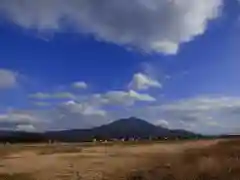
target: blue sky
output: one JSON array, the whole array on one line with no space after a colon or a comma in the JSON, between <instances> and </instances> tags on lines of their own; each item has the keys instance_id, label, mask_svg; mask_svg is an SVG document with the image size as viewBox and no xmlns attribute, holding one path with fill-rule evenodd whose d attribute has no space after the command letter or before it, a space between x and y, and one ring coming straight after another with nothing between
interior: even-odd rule
<instances>
[{"instance_id":1,"label":"blue sky","mask_svg":"<svg viewBox=\"0 0 240 180\"><path fill-rule=\"evenodd\" d=\"M203 133L240 133L240 87L239 83L240 51L240 6L238 0L185 0L181 1L153 0L136 0L130 3L126 0L121 1L105 1L100 4L94 0L73 0L65 1L45 0L41 1L33 0L14 1L1 0L0 5L0 124L1 129L40 131L56 129L87 128L107 123L117 119L132 116L143 118L155 124L177 129L182 128Z\"/></svg>"}]
</instances>

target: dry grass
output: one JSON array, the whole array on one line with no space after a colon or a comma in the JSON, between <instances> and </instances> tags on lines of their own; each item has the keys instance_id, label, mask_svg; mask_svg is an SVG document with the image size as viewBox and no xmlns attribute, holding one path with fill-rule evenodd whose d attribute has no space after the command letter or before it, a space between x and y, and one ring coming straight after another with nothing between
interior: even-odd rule
<instances>
[{"instance_id":1,"label":"dry grass","mask_svg":"<svg viewBox=\"0 0 240 180\"><path fill-rule=\"evenodd\" d=\"M29 174L21 173L13 174L1 173L0 176L0 180L34 180L34 178Z\"/></svg>"},{"instance_id":2,"label":"dry grass","mask_svg":"<svg viewBox=\"0 0 240 180\"><path fill-rule=\"evenodd\" d=\"M19 146L6 146L0 145L0 157L4 157L9 155L10 154L16 153L22 150L23 148Z\"/></svg>"},{"instance_id":3,"label":"dry grass","mask_svg":"<svg viewBox=\"0 0 240 180\"><path fill-rule=\"evenodd\" d=\"M139 170L128 173L125 179L130 180L188 180L240 180L240 140L230 140L232 141L220 142L219 144L209 148L205 149L186 150L184 153L167 156L162 156L156 157L143 167Z\"/></svg>"},{"instance_id":4,"label":"dry grass","mask_svg":"<svg viewBox=\"0 0 240 180\"><path fill-rule=\"evenodd\" d=\"M65 153L80 153L82 151L82 147L80 146L59 146L55 145L51 146L52 145L47 145L47 146L39 148L37 151L38 154L41 155L48 155L52 154Z\"/></svg>"},{"instance_id":5,"label":"dry grass","mask_svg":"<svg viewBox=\"0 0 240 180\"><path fill-rule=\"evenodd\" d=\"M4 146L0 147L0 159L1 157L3 158L8 156L9 155L18 153L24 151L31 151L36 153L40 155L46 155L62 153L77 153L81 152L83 146L81 145L50 145L46 144L46 145L35 145L30 146L22 145L12 145Z\"/></svg>"},{"instance_id":6,"label":"dry grass","mask_svg":"<svg viewBox=\"0 0 240 180\"><path fill-rule=\"evenodd\" d=\"M12 145L8 147L0 148L0 180L81 180L136 180L240 180L240 140L224 140L219 142L209 141L204 141L169 143L131 144L104 145L105 147L96 145L96 146L81 144L47 145L17 146Z\"/></svg>"}]
</instances>

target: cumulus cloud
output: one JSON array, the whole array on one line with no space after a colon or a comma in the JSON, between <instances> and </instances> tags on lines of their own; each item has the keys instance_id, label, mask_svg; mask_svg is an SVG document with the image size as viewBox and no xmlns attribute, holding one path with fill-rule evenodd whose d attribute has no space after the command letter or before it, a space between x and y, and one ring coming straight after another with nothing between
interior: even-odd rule
<instances>
[{"instance_id":1,"label":"cumulus cloud","mask_svg":"<svg viewBox=\"0 0 240 180\"><path fill-rule=\"evenodd\" d=\"M75 97L76 96L71 93L67 92L57 92L59 93L55 93L51 95L53 97L51 98L58 99L74 99Z\"/></svg>"},{"instance_id":2,"label":"cumulus cloud","mask_svg":"<svg viewBox=\"0 0 240 180\"><path fill-rule=\"evenodd\" d=\"M211 134L215 134L235 132L240 126L239 117L240 119L240 98L236 97L213 97L209 96L203 97L186 98L186 99L172 101L171 103L166 103L160 104L160 102L155 102L155 104L145 104L142 106L137 106L128 102L121 102L118 98L122 93L116 92L111 95L115 98L107 98L109 103L105 104L91 105L93 109L95 109L97 113L99 111L97 110L104 111L105 116L101 116L101 113L91 116L83 113L84 109L82 103L80 106L77 102L69 102L69 105L64 110L64 108L59 112L65 112L66 116L64 117L67 119L78 119L86 128L86 124L90 124L94 125L108 122L108 120L115 120L119 118L134 116L144 119L156 125L160 125L164 127L172 128L177 129L185 129L190 130L196 132ZM110 107L115 104L124 106L128 105L127 108L122 108L115 110L106 108L105 105L111 105ZM71 103L74 105L72 107Z\"/></svg>"},{"instance_id":3,"label":"cumulus cloud","mask_svg":"<svg viewBox=\"0 0 240 180\"><path fill-rule=\"evenodd\" d=\"M73 87L77 89L86 89L88 87L86 83L81 81L77 82L76 82L72 84L72 88Z\"/></svg>"},{"instance_id":4,"label":"cumulus cloud","mask_svg":"<svg viewBox=\"0 0 240 180\"><path fill-rule=\"evenodd\" d=\"M54 130L90 128L107 123L109 116L107 116L107 112L99 107L86 102L82 103L73 101L67 101L67 102L56 105L53 107L41 109L36 109L22 110L12 109L8 112L0 114L0 130L29 131L41 131Z\"/></svg>"},{"instance_id":5,"label":"cumulus cloud","mask_svg":"<svg viewBox=\"0 0 240 180\"><path fill-rule=\"evenodd\" d=\"M228 97L224 96L222 97L200 97L185 99L166 104L159 105L148 107L145 113L151 114L155 118L160 116L172 124L175 124L175 127L183 125L185 127L190 129L194 131L204 131L208 133L227 132L234 131L235 127L239 127L240 123L238 120L240 117L240 98L234 97Z\"/></svg>"},{"instance_id":6,"label":"cumulus cloud","mask_svg":"<svg viewBox=\"0 0 240 180\"><path fill-rule=\"evenodd\" d=\"M240 121L240 97L229 97L225 96L219 97L213 97L209 96L201 97L188 98L180 100L176 100L168 103L163 103L144 97L139 98L136 92L114 91L104 94L93 94L81 101L68 101L47 109L22 111L12 111L8 113L0 115L0 129L10 129L15 130L34 127L36 131L40 129L47 130L89 128L100 125L125 117L135 116L146 120L156 125L177 129L185 129L197 132L209 134L232 133L239 133ZM140 99L148 102L154 102L150 104L145 103L140 106L133 104ZM116 105L122 108L112 108ZM126 95L128 98L124 99ZM132 98L135 100L128 100Z\"/></svg>"},{"instance_id":7,"label":"cumulus cloud","mask_svg":"<svg viewBox=\"0 0 240 180\"><path fill-rule=\"evenodd\" d=\"M0 114L0 129L11 130L20 130L20 129L25 131L24 127L32 127L31 130L33 130L34 124L38 121L35 115L30 113L24 112L8 112L5 114ZM29 128L28 130L30 130Z\"/></svg>"},{"instance_id":8,"label":"cumulus cloud","mask_svg":"<svg viewBox=\"0 0 240 180\"><path fill-rule=\"evenodd\" d=\"M47 99L51 97L51 95L47 93L37 92L39 93L31 94L30 93L29 98L38 99Z\"/></svg>"},{"instance_id":9,"label":"cumulus cloud","mask_svg":"<svg viewBox=\"0 0 240 180\"><path fill-rule=\"evenodd\" d=\"M114 111L108 111L113 107L119 107L119 109L123 109L127 107L133 106L136 102L143 102L147 103L156 101L156 99L148 94L142 93L138 93L132 90L128 91L109 91L105 93L93 94L77 95L79 96L74 95L75 99L70 100L63 103L52 105L51 104L50 109L39 109L42 111L34 113L38 120L43 119L49 122L46 126L45 122L45 129L58 129L81 128L88 128L107 123L110 120L114 120L119 116L116 116ZM48 100L54 97L59 97L55 95L48 93L37 93L30 96L31 98L35 98L41 100ZM36 102L36 106L42 106L49 105L47 104L41 102ZM123 115L124 112L118 112Z\"/></svg>"},{"instance_id":10,"label":"cumulus cloud","mask_svg":"<svg viewBox=\"0 0 240 180\"><path fill-rule=\"evenodd\" d=\"M36 131L35 127L33 125L29 124L25 125L17 125L16 130L19 131L32 132Z\"/></svg>"},{"instance_id":11,"label":"cumulus cloud","mask_svg":"<svg viewBox=\"0 0 240 180\"><path fill-rule=\"evenodd\" d=\"M139 101L144 102L154 102L156 99L149 95L148 94L138 93L134 91L110 91L102 94L91 94L86 97L82 97L80 101L69 101L58 106L55 109L51 119L55 119L53 127L57 128L61 127L68 128L77 128L75 127L83 128L87 128L96 126L104 124L116 119L119 117L125 117L125 115L131 115L123 111L113 111L113 108L110 112L108 108L112 108L113 106L124 107L132 107L135 103ZM114 113L119 113L120 116L118 116Z\"/></svg>"},{"instance_id":12,"label":"cumulus cloud","mask_svg":"<svg viewBox=\"0 0 240 180\"><path fill-rule=\"evenodd\" d=\"M133 90L126 91L122 91L121 90L117 91L109 91L105 93L99 94L94 94L85 96L85 98L83 97L80 98L80 101L83 101L95 106L109 106L113 105L122 106L131 106L135 104L137 102L147 102L145 103L151 102L155 102L156 100L155 98L148 94L144 93L139 93Z\"/></svg>"},{"instance_id":13,"label":"cumulus cloud","mask_svg":"<svg viewBox=\"0 0 240 180\"><path fill-rule=\"evenodd\" d=\"M73 94L69 92L61 92L51 93L47 93L37 92L39 93L31 94L30 93L29 98L42 100L55 99L75 99L76 96Z\"/></svg>"},{"instance_id":14,"label":"cumulus cloud","mask_svg":"<svg viewBox=\"0 0 240 180\"><path fill-rule=\"evenodd\" d=\"M108 123L110 119L111 120L115 120L116 117L113 109L123 109L135 105L136 102L149 103L155 102L157 100L150 95L145 93L139 93L133 90L126 91L121 90L117 91L108 91L104 93L97 93L93 94L89 93L79 94L67 92L39 92L34 94L30 94L29 97L32 104L34 104L36 109L39 108L33 112L30 110L39 123L36 125L31 123L27 124L21 123L22 126L18 127L14 125L15 129L23 128L27 128L31 129L29 125L33 125L38 131L39 127L43 130L57 130L61 129L84 128L88 128ZM44 107L46 106L49 108L40 108L39 107ZM41 122L44 124L40 126ZM55 100L61 100L60 102ZM109 111L109 108L113 110Z\"/></svg>"},{"instance_id":15,"label":"cumulus cloud","mask_svg":"<svg viewBox=\"0 0 240 180\"><path fill-rule=\"evenodd\" d=\"M41 107L50 106L50 103L44 102L32 102L32 104L35 104L33 105Z\"/></svg>"},{"instance_id":16,"label":"cumulus cloud","mask_svg":"<svg viewBox=\"0 0 240 180\"><path fill-rule=\"evenodd\" d=\"M134 105L134 103L138 101L147 102L152 102L156 101L156 99L148 94L142 93L138 93L132 90L131 90L127 92L123 91L110 91L103 95L103 98L106 99L108 104L119 104L130 105L128 106Z\"/></svg>"},{"instance_id":17,"label":"cumulus cloud","mask_svg":"<svg viewBox=\"0 0 240 180\"><path fill-rule=\"evenodd\" d=\"M154 124L157 126L159 126L167 128L169 127L169 122L163 119L159 119L161 120L157 120Z\"/></svg>"},{"instance_id":18,"label":"cumulus cloud","mask_svg":"<svg viewBox=\"0 0 240 180\"><path fill-rule=\"evenodd\" d=\"M4 114L0 115L0 120L1 122L8 121L19 123L30 123L34 121L34 117L29 114L21 113L6 113L8 114Z\"/></svg>"},{"instance_id":19,"label":"cumulus cloud","mask_svg":"<svg viewBox=\"0 0 240 180\"><path fill-rule=\"evenodd\" d=\"M147 75L140 73L138 73L134 74L132 81L128 84L129 88L139 90L146 90L150 88L160 88L163 86L158 81L153 79Z\"/></svg>"},{"instance_id":20,"label":"cumulus cloud","mask_svg":"<svg viewBox=\"0 0 240 180\"><path fill-rule=\"evenodd\" d=\"M76 129L76 128L80 129L89 128L104 124L107 122L107 118L109 118L109 117L106 111L100 107L91 104L87 102L82 102L82 103L74 101L68 101L57 106L46 115L45 118L49 119L50 122L48 127L45 128L50 129Z\"/></svg>"},{"instance_id":21,"label":"cumulus cloud","mask_svg":"<svg viewBox=\"0 0 240 180\"><path fill-rule=\"evenodd\" d=\"M106 112L105 111L93 106L94 105L92 105L88 103L78 103L74 101L68 101L68 102L63 104L62 106L68 109L70 112L75 113L79 113L86 116L96 115L99 116L105 116L106 114Z\"/></svg>"},{"instance_id":22,"label":"cumulus cloud","mask_svg":"<svg viewBox=\"0 0 240 180\"><path fill-rule=\"evenodd\" d=\"M200 112L203 111L209 111L219 109L226 109L240 107L240 99L238 98L232 97L228 97L222 96L224 97L200 97L188 99L184 99L176 102L161 106L160 108L166 111L172 111L170 110L179 111L194 111L196 110Z\"/></svg>"},{"instance_id":23,"label":"cumulus cloud","mask_svg":"<svg viewBox=\"0 0 240 180\"><path fill-rule=\"evenodd\" d=\"M81 33L90 34L96 37L96 39L121 45L128 46L139 49L146 52L159 52L167 54L173 54L177 53L179 46L183 43L191 41L194 37L202 34L206 31L209 21L218 17L221 13L221 9L223 0L184 0L180 1L174 0L150 0L146 1L140 0L135 0L131 1L125 0L97 1L99 0L40 0L0 0L0 7L1 15L6 19L24 28L31 29L36 29L40 31L44 31L61 32L65 30L70 29Z\"/></svg>"},{"instance_id":24,"label":"cumulus cloud","mask_svg":"<svg viewBox=\"0 0 240 180\"><path fill-rule=\"evenodd\" d=\"M17 83L17 73L14 72L6 69L0 69L0 89L10 88L15 86Z\"/></svg>"}]
</instances>

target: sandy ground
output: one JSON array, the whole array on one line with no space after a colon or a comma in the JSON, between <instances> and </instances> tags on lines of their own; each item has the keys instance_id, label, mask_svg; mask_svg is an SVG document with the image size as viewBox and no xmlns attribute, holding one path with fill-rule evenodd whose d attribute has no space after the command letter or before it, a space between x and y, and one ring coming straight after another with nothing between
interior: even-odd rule
<instances>
[{"instance_id":1,"label":"sandy ground","mask_svg":"<svg viewBox=\"0 0 240 180\"><path fill-rule=\"evenodd\" d=\"M196 148L204 148L215 144L219 141L213 140L215 141L198 141L192 142L170 143L160 143L144 145L124 145L102 146L82 147L82 150L78 152L79 151L67 153L39 154L34 148L28 149L26 148L16 153L11 153L6 156L0 158L0 173L7 173L11 174L18 173L28 173L32 175L37 179L41 180L68 179L74 179L73 176L81 176L84 180L97 179L102 179L102 176L111 176L113 173L118 172L124 173L140 166L152 155L159 154L180 153L187 149ZM36 146L35 149L44 148ZM73 146L82 146L80 144Z\"/></svg>"}]
</instances>

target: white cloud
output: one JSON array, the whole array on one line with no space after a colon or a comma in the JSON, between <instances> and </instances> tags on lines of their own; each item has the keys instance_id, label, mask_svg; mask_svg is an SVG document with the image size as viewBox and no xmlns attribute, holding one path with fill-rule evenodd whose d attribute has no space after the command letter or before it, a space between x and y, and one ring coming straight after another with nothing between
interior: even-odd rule
<instances>
[{"instance_id":1,"label":"white cloud","mask_svg":"<svg viewBox=\"0 0 240 180\"><path fill-rule=\"evenodd\" d=\"M62 104L55 107L54 110L49 111L45 117L42 117L48 119L50 123L49 124L46 128L47 129L78 129L89 128L93 127L107 123L109 117L106 111L102 108L91 104L86 102L81 103L73 101L69 101L67 102Z\"/></svg>"},{"instance_id":2,"label":"white cloud","mask_svg":"<svg viewBox=\"0 0 240 180\"><path fill-rule=\"evenodd\" d=\"M10 88L14 87L17 83L17 73L14 72L9 70L4 69L0 69L0 89L2 88L6 89L4 88Z\"/></svg>"},{"instance_id":3,"label":"white cloud","mask_svg":"<svg viewBox=\"0 0 240 180\"><path fill-rule=\"evenodd\" d=\"M218 122L214 121L210 121L206 123L208 126L216 127L220 126Z\"/></svg>"},{"instance_id":4,"label":"white cloud","mask_svg":"<svg viewBox=\"0 0 240 180\"><path fill-rule=\"evenodd\" d=\"M11 112L9 113L0 115L0 122L5 122L5 121L17 123L30 123L35 121L34 115L33 117L32 115L25 113L27 114L23 113Z\"/></svg>"},{"instance_id":5,"label":"white cloud","mask_svg":"<svg viewBox=\"0 0 240 180\"><path fill-rule=\"evenodd\" d=\"M118 117L115 113L119 113L122 115L120 117L125 117L125 111L116 111L112 109L110 112L109 109L116 105L117 106L122 107L129 106L127 107L133 106L135 102L139 101L148 102L152 102L156 100L148 94L140 94L133 91L127 91L129 92L121 91L110 91L104 94L94 94L86 95L86 98L82 97L81 100L77 101L72 100L57 106L54 109L47 113L48 115L41 117L47 119L51 122L50 125L50 129L58 129L81 128L87 128L96 126L108 123L110 119L111 120L116 120ZM42 116L40 112L38 115ZM126 109L124 108L118 108L121 109ZM126 114L130 116L127 112ZM47 128L49 129L49 125Z\"/></svg>"},{"instance_id":6,"label":"white cloud","mask_svg":"<svg viewBox=\"0 0 240 180\"><path fill-rule=\"evenodd\" d=\"M150 0L146 1L140 0L120 0L103 1L93 0L30 0L0 0L0 7L1 15L11 22L28 29L37 29L40 31L63 31L67 29L71 29L81 33L92 34L98 39L104 41L132 47L148 52L161 52L167 54L174 54L178 51L180 44L191 41L194 37L202 34L206 31L209 21L217 18L220 14L223 0L171 0Z\"/></svg>"},{"instance_id":7,"label":"white cloud","mask_svg":"<svg viewBox=\"0 0 240 180\"><path fill-rule=\"evenodd\" d=\"M166 104L151 106L147 107L142 113L151 115L151 118L163 118L169 122L176 128L183 126L184 128L188 128L193 131L208 133L219 133L235 131L236 127L240 127L240 122L238 121L240 117L240 97L228 97L224 96L220 97L205 97L200 97L185 99ZM212 128L216 126L218 128Z\"/></svg>"},{"instance_id":8,"label":"white cloud","mask_svg":"<svg viewBox=\"0 0 240 180\"><path fill-rule=\"evenodd\" d=\"M29 95L29 98L38 99L47 99L51 97L50 94L46 93L39 92L34 94Z\"/></svg>"},{"instance_id":9,"label":"white cloud","mask_svg":"<svg viewBox=\"0 0 240 180\"><path fill-rule=\"evenodd\" d=\"M160 88L163 86L158 81L153 79L147 75L140 73L138 73L134 74L132 81L128 84L129 88L139 90L146 90L150 88Z\"/></svg>"},{"instance_id":10,"label":"white cloud","mask_svg":"<svg viewBox=\"0 0 240 180\"><path fill-rule=\"evenodd\" d=\"M19 129L19 124L23 127L29 127L34 126L36 130L43 129L47 130L52 129L67 129L88 128L104 124L120 118L134 116L144 119L156 125L160 125L164 127L179 129L185 129L197 132L210 134L229 133L234 133L239 132L240 122L240 97L229 97L225 96L219 97L213 97L207 96L203 97L189 98L173 101L169 103L162 103L150 98L145 94L143 97L137 93L133 91L126 92L122 91L113 91L103 94L98 94L90 95L82 101L69 101L67 102L48 109L21 111L12 110L8 113L0 115L0 129ZM140 100L151 102L155 102L150 104L135 105L134 103ZM115 105L119 106L121 108L115 107Z\"/></svg>"},{"instance_id":11,"label":"white cloud","mask_svg":"<svg viewBox=\"0 0 240 180\"><path fill-rule=\"evenodd\" d=\"M75 99L76 96L73 94L69 92L63 92L49 93L45 93L40 92L33 94L29 95L29 98L36 99L44 100L51 99Z\"/></svg>"},{"instance_id":12,"label":"white cloud","mask_svg":"<svg viewBox=\"0 0 240 180\"><path fill-rule=\"evenodd\" d=\"M100 105L104 105L109 103L109 99L106 97L104 96L106 95L101 94L93 94L92 96L91 94L88 100L88 102L92 103L90 104Z\"/></svg>"},{"instance_id":13,"label":"white cloud","mask_svg":"<svg viewBox=\"0 0 240 180\"><path fill-rule=\"evenodd\" d=\"M72 84L73 87L79 89L86 89L88 87L86 83L81 81L80 82L76 82Z\"/></svg>"},{"instance_id":14,"label":"white cloud","mask_svg":"<svg viewBox=\"0 0 240 180\"><path fill-rule=\"evenodd\" d=\"M137 101L142 101L151 102L156 101L156 99L148 94L142 93L138 93L132 90L131 89L128 93L129 97L135 99Z\"/></svg>"},{"instance_id":15,"label":"white cloud","mask_svg":"<svg viewBox=\"0 0 240 180\"><path fill-rule=\"evenodd\" d=\"M159 126L167 128L169 127L169 122L163 119L159 120L157 120L154 124L157 126Z\"/></svg>"},{"instance_id":16,"label":"white cloud","mask_svg":"<svg viewBox=\"0 0 240 180\"><path fill-rule=\"evenodd\" d=\"M157 100L153 97L147 94L142 93L138 93L132 90L131 90L127 92L123 91L110 91L103 95L103 98L107 99L109 105L110 104L116 104L133 105L136 101L149 102L153 102Z\"/></svg>"},{"instance_id":17,"label":"white cloud","mask_svg":"<svg viewBox=\"0 0 240 180\"><path fill-rule=\"evenodd\" d=\"M0 114L0 129L13 130L20 130L20 129L25 131L27 127L33 127L35 126L33 125L38 123L38 120L34 113L17 111L16 112L12 111L14 112L8 112L4 114ZM25 128L25 129L22 128L26 127Z\"/></svg>"},{"instance_id":18,"label":"white cloud","mask_svg":"<svg viewBox=\"0 0 240 180\"><path fill-rule=\"evenodd\" d=\"M99 108L92 105L88 103L78 103L74 101L68 101L68 102L63 104L63 106L65 106L70 112L75 113L79 113L85 116L90 116L95 115L100 116L104 116L106 115L106 111L99 109Z\"/></svg>"},{"instance_id":19,"label":"white cloud","mask_svg":"<svg viewBox=\"0 0 240 180\"><path fill-rule=\"evenodd\" d=\"M100 107L95 106L87 103L88 102L81 103L73 101L67 101L69 102L59 104L54 107L46 108L48 109L37 109L21 110L11 109L10 111L0 115L0 129L8 130L31 131L39 131L54 130L73 129L90 128L96 126L101 125L106 123L109 117L106 111Z\"/></svg>"},{"instance_id":20,"label":"white cloud","mask_svg":"<svg viewBox=\"0 0 240 180\"><path fill-rule=\"evenodd\" d=\"M172 111L170 110L181 111L196 111L194 110L201 111L208 111L221 109L230 108L240 107L240 98L228 97L222 96L224 97L200 97L189 99L185 99L172 103L160 106L160 108L166 111Z\"/></svg>"},{"instance_id":21,"label":"white cloud","mask_svg":"<svg viewBox=\"0 0 240 180\"><path fill-rule=\"evenodd\" d=\"M36 129L33 125L29 124L25 125L17 125L16 130L19 131L32 132L36 131Z\"/></svg>"},{"instance_id":22,"label":"white cloud","mask_svg":"<svg viewBox=\"0 0 240 180\"><path fill-rule=\"evenodd\" d=\"M48 106L50 106L50 103L44 102L33 102L34 105L37 106L43 107Z\"/></svg>"},{"instance_id":23,"label":"white cloud","mask_svg":"<svg viewBox=\"0 0 240 180\"><path fill-rule=\"evenodd\" d=\"M187 122L183 120L180 120L179 122L183 127L185 129L190 129L190 131L195 131L193 129L197 127L196 123L194 122Z\"/></svg>"},{"instance_id":24,"label":"white cloud","mask_svg":"<svg viewBox=\"0 0 240 180\"><path fill-rule=\"evenodd\" d=\"M57 99L74 99L75 97L75 95L71 93L67 92L57 92L59 93L54 93L52 94L52 98Z\"/></svg>"}]
</instances>

